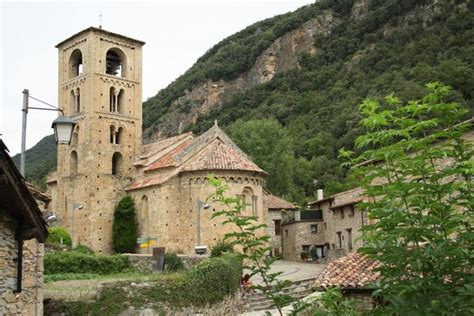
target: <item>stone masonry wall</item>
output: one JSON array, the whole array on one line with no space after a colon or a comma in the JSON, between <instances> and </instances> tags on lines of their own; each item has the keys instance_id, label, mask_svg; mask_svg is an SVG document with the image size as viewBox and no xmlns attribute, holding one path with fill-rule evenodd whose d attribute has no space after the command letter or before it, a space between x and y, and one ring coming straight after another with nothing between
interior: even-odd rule
<instances>
[{"instance_id":1,"label":"stone masonry wall","mask_svg":"<svg viewBox=\"0 0 474 316\"><path fill-rule=\"evenodd\" d=\"M188 174L177 176L161 186L148 187L140 190L131 191L130 194L135 198L140 235L142 237L157 238L157 246L165 246L167 250L182 254L194 254L194 248L197 244L197 200L205 201L207 196L214 192L214 188L206 180L207 172L193 172ZM228 196L235 196L242 193L245 188L250 188L257 199L256 214L259 218L259 223L267 223L267 210L263 208L263 192L262 187L263 181L260 177L244 172L235 171L233 172L215 172L215 175L230 183L230 187L226 194ZM200 219L201 245L206 245L209 251L220 239L223 239L225 233L232 231L233 227L222 224L223 217L212 219L212 214L223 209L221 204L208 200L209 209L200 208ZM252 209L250 205L243 214L252 215ZM146 249L141 253L146 253Z\"/></svg>"},{"instance_id":2,"label":"stone masonry wall","mask_svg":"<svg viewBox=\"0 0 474 316\"><path fill-rule=\"evenodd\" d=\"M300 256L300 255L303 250L302 245L309 245L311 247L315 245L321 246L325 244L324 233L322 229L323 223L322 221L308 220L310 221L299 221L287 223L282 225L283 255L283 260L298 261L303 261ZM311 229L311 225L318 225L318 233L312 233Z\"/></svg>"},{"instance_id":3,"label":"stone masonry wall","mask_svg":"<svg viewBox=\"0 0 474 316\"><path fill-rule=\"evenodd\" d=\"M17 286L17 250L18 244L15 238L15 232L16 224L13 218L5 211L1 209L0 214L0 315L43 315L43 293L42 289L43 279L43 263L44 247L34 239L30 240L24 242L23 257L23 268L22 289L22 293L15 293Z\"/></svg>"},{"instance_id":4,"label":"stone masonry wall","mask_svg":"<svg viewBox=\"0 0 474 316\"><path fill-rule=\"evenodd\" d=\"M124 254L129 257L129 261L132 267L140 271L145 272L153 272L153 262L154 262L152 254ZM204 255L178 255L183 262L184 266L188 269L192 267L197 265L210 256ZM166 266L166 261L165 264Z\"/></svg>"}]
</instances>

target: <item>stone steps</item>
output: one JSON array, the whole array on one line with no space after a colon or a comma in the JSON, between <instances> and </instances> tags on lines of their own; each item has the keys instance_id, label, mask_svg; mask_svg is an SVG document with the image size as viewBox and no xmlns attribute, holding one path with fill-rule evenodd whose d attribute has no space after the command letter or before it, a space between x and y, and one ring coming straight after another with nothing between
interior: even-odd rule
<instances>
[{"instance_id":1,"label":"stone steps","mask_svg":"<svg viewBox=\"0 0 474 316\"><path fill-rule=\"evenodd\" d=\"M312 293L312 287L315 278L311 278L293 282L291 285L282 289L281 293L290 295L295 298L299 299L303 298ZM248 293L244 298L245 305L246 307L246 311L258 311L267 310L273 308L273 301L269 299L259 292L260 293Z\"/></svg>"}]
</instances>

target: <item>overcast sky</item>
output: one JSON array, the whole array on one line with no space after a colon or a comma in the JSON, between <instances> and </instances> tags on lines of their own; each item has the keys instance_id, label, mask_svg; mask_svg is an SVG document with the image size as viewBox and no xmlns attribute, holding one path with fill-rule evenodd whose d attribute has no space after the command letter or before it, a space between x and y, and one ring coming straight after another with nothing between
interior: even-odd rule
<instances>
[{"instance_id":1,"label":"overcast sky","mask_svg":"<svg viewBox=\"0 0 474 316\"><path fill-rule=\"evenodd\" d=\"M313 1L309 0L291 0L189 1L145 1L137 2L97 1L25 2L0 0L1 6L0 93L1 97L0 116L0 136L9 148L11 155L19 153L21 144L21 123L22 93L23 89L29 89L31 95L57 106L57 53L56 44L74 34L90 26L99 26L99 15L102 14L102 26L106 30L141 40L146 42L143 53L143 100L151 97L187 70L202 55L210 48L221 40L253 23L272 16L294 10ZM41 138L52 133L51 123L57 115L55 112L30 110L28 114L27 148L34 146ZM30 107L42 105L30 100Z\"/></svg>"}]
</instances>

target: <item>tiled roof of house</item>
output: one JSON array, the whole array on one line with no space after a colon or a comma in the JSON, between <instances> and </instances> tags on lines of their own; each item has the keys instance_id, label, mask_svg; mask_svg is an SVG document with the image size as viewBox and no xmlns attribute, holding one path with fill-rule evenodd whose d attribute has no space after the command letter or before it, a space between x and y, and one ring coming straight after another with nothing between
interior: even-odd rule
<instances>
[{"instance_id":1,"label":"tiled roof of house","mask_svg":"<svg viewBox=\"0 0 474 316\"><path fill-rule=\"evenodd\" d=\"M315 287L318 288L336 287L347 288L361 288L368 285L380 278L380 272L373 270L379 267L379 262L368 258L367 256L357 253L353 253L335 260L329 263L326 267L317 277L315 281Z\"/></svg>"},{"instance_id":2,"label":"tiled roof of house","mask_svg":"<svg viewBox=\"0 0 474 316\"><path fill-rule=\"evenodd\" d=\"M283 199L272 194L266 194L265 193L264 198L265 203L269 210L270 209L279 209L277 210L286 209L297 209L297 206Z\"/></svg>"}]
</instances>

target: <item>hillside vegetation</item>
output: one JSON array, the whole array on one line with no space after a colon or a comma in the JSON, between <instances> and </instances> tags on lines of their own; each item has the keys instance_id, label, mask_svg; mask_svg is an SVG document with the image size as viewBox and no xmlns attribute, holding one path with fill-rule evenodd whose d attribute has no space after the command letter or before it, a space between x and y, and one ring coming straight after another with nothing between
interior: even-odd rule
<instances>
[{"instance_id":1,"label":"hillside vegetation","mask_svg":"<svg viewBox=\"0 0 474 316\"><path fill-rule=\"evenodd\" d=\"M57 160L55 139L53 134L45 137L30 149L25 151L25 173L26 179L41 189L45 190L46 188L45 180L47 175L56 168ZM20 170L20 154L13 156L13 160L18 168Z\"/></svg>"},{"instance_id":2,"label":"hillside vegetation","mask_svg":"<svg viewBox=\"0 0 474 316\"><path fill-rule=\"evenodd\" d=\"M268 184L271 190L292 200L301 201L311 196L316 188L325 188L330 194L352 186L345 179L345 171L340 168L337 154L340 147L353 148L354 140L360 133L356 106L366 97L378 98L394 92L404 100L416 99L426 94L424 86L428 81L441 81L452 86L457 92L455 100L473 109L474 69L474 17L472 3L459 1L418 1L372 0L368 2L367 13L358 16L352 13L353 1L322 1L292 13L263 21L268 29L276 29L283 24L293 28L294 17L301 22L324 9L331 8L340 17L340 22L329 35L315 37L316 54L304 54L300 56L300 68L275 76L270 82L236 95L217 110L199 117L197 123L189 128L196 133L202 133L217 119L220 125L226 127L231 136L255 161L270 173ZM177 89L193 78L211 57L206 56L214 51L213 57L221 56L220 65L223 69L235 69L236 60L230 56L225 60L222 56L233 47L242 47L246 40L252 39L258 44L261 32L258 23L247 29L220 43L174 83L144 104L145 109L154 108L164 112L169 103L164 97L182 90ZM248 34L245 40L237 41L240 33ZM220 78L224 79L236 73L224 73ZM205 78L217 79L208 73L202 72ZM150 121L144 121L144 128L150 127ZM245 71L248 66L241 66L240 71Z\"/></svg>"},{"instance_id":3,"label":"hillside vegetation","mask_svg":"<svg viewBox=\"0 0 474 316\"><path fill-rule=\"evenodd\" d=\"M173 110L172 103L206 80L232 80L246 73L255 63L259 55L279 37L321 14L330 12L338 21L328 34L314 35L314 51L300 54L298 67L275 75L272 80L236 94L213 111L200 115L195 123L185 128L199 134L206 130L216 120L255 162L270 173L267 183L271 191L290 200L302 202L312 198L315 189L324 188L328 195L352 186L346 179L346 171L341 168L336 154L341 147L352 149L355 139L360 133L356 107L366 97L378 98L393 92L404 100L418 99L426 94L424 86L429 81L439 81L451 85L456 92L453 98L464 106L474 109L474 6L471 1L450 0L371 0L367 1L323 0L295 11L258 22L218 43L205 54L184 74L143 104L143 119L144 135L150 136L162 122L159 118ZM180 111L192 111L193 103Z\"/></svg>"}]
</instances>

